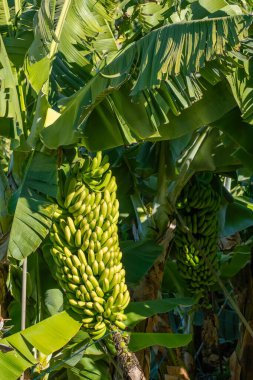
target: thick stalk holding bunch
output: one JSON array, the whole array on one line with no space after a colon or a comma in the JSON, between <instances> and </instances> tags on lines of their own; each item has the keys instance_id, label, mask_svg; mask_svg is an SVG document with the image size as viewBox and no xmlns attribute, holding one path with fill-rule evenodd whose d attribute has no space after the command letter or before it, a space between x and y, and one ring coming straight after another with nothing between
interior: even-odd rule
<instances>
[{"instance_id":1,"label":"thick stalk holding bunch","mask_svg":"<svg viewBox=\"0 0 253 380\"><path fill-rule=\"evenodd\" d=\"M216 177L211 173L203 173L195 176L187 183L179 197L177 204L177 226L175 236L175 242L177 250L177 264L180 271L189 284L190 289L194 293L203 294L210 286L216 282L214 274L218 270L217 252L218 230L218 218L217 213L220 206L220 193L216 190L218 182Z\"/></svg>"},{"instance_id":2,"label":"thick stalk holding bunch","mask_svg":"<svg viewBox=\"0 0 253 380\"><path fill-rule=\"evenodd\" d=\"M57 266L56 277L67 298L69 306L82 318L84 328L96 339L101 338L113 325L121 329L126 328L123 322L125 318L124 311L130 300L130 296L125 281L125 271L121 263L122 253L119 248L117 223L119 215L119 203L116 197L116 191L117 187L115 179L110 170L107 156L102 159L102 153L98 152L95 158L80 159L75 162L66 176L62 170L60 174L60 193L58 199L58 208L54 215L50 238L52 243L51 252Z\"/></svg>"}]
</instances>

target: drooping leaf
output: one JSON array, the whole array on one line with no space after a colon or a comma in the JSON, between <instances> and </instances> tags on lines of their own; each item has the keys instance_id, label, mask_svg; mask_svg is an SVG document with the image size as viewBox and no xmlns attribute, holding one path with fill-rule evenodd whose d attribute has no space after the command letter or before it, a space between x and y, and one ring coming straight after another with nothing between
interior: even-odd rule
<instances>
[{"instance_id":1,"label":"drooping leaf","mask_svg":"<svg viewBox=\"0 0 253 380\"><path fill-rule=\"evenodd\" d=\"M168 292L172 292L177 295L177 297L183 298L184 297L191 297L186 281L182 276L179 271L176 262L171 260L167 260L164 272L164 274L162 286L162 290L167 293Z\"/></svg>"},{"instance_id":2,"label":"drooping leaf","mask_svg":"<svg viewBox=\"0 0 253 380\"><path fill-rule=\"evenodd\" d=\"M227 278L231 278L237 274L241 269L245 267L245 265L249 263L250 261L251 254L252 242L242 245L236 246L232 252L224 254L221 259L221 266L220 268L221 276Z\"/></svg>"},{"instance_id":3,"label":"drooping leaf","mask_svg":"<svg viewBox=\"0 0 253 380\"><path fill-rule=\"evenodd\" d=\"M24 63L25 56L30 45L33 39L33 34L31 33L24 33L19 37L5 37L4 40L5 47L10 60L12 64L16 69L22 67Z\"/></svg>"},{"instance_id":4,"label":"drooping leaf","mask_svg":"<svg viewBox=\"0 0 253 380\"><path fill-rule=\"evenodd\" d=\"M239 231L241 231L253 225L253 209L251 208L246 207L248 206L242 204L237 201L228 204L226 210L225 215L225 219L223 223L223 228L221 232L221 236L225 236L223 237L229 236Z\"/></svg>"},{"instance_id":5,"label":"drooping leaf","mask_svg":"<svg viewBox=\"0 0 253 380\"><path fill-rule=\"evenodd\" d=\"M146 240L142 241L135 242L131 241L121 241L120 245L123 252L123 256L122 260L124 265L126 269L126 282L133 284L137 284L153 264L162 251L162 247L155 244L153 240Z\"/></svg>"},{"instance_id":6,"label":"drooping leaf","mask_svg":"<svg viewBox=\"0 0 253 380\"><path fill-rule=\"evenodd\" d=\"M20 333L27 341L44 354L48 355L56 351L64 346L79 330L81 326L81 323L75 320L67 313L64 311L62 312L42 321L35 325L28 328Z\"/></svg>"},{"instance_id":7,"label":"drooping leaf","mask_svg":"<svg viewBox=\"0 0 253 380\"><path fill-rule=\"evenodd\" d=\"M20 376L25 370L34 365L28 360L27 360L22 356L16 352L15 351L11 351L6 353L2 353L0 350L0 374L3 379L16 380L20 377Z\"/></svg>"},{"instance_id":8,"label":"drooping leaf","mask_svg":"<svg viewBox=\"0 0 253 380\"><path fill-rule=\"evenodd\" d=\"M10 229L11 221L12 219L10 213L9 215L8 206L8 202L10 198L11 194L11 191L9 186L7 177L2 168L1 163L0 166L0 237L2 238Z\"/></svg>"},{"instance_id":9,"label":"drooping leaf","mask_svg":"<svg viewBox=\"0 0 253 380\"><path fill-rule=\"evenodd\" d=\"M236 144L237 148L242 150L249 154L253 154L253 148L251 142L253 138L253 126L249 124L242 121L241 113L236 109L234 109L219 120L212 124L221 130Z\"/></svg>"},{"instance_id":10,"label":"drooping leaf","mask_svg":"<svg viewBox=\"0 0 253 380\"><path fill-rule=\"evenodd\" d=\"M6 35L4 34L12 33L13 29L13 23L11 19L11 11L7 0L2 0L0 4L0 29L1 35Z\"/></svg>"},{"instance_id":11,"label":"drooping leaf","mask_svg":"<svg viewBox=\"0 0 253 380\"><path fill-rule=\"evenodd\" d=\"M50 148L55 148L60 145L66 145L77 142L78 138L85 137L85 122L91 111L107 96L118 89L134 74L137 78L129 95L134 96L144 91L150 90L155 86L159 86L167 81L173 81L173 76L179 74L187 76L198 71L204 66L205 62L215 58L219 55L224 55L239 43L245 36L246 31L252 20L249 16L224 17L223 18L188 22L164 26L151 32L138 41L131 44L121 51L117 57L105 67L81 89L77 93L61 102L62 114L56 121L41 132L42 141ZM159 118L165 122L166 118L153 110L155 103L157 106L159 100L150 93L148 97L147 107L150 109L149 114L153 112L154 116L152 134L152 138L159 123ZM179 90L168 84L165 92L173 98L180 95L180 83L178 83ZM187 103L182 100L182 106L181 110L192 104L193 101L200 98L197 90L192 87L193 97L192 101ZM192 54L192 48L196 43L195 54ZM64 124L64 134L60 133ZM214 40L213 35L217 36ZM123 139L120 145L124 143Z\"/></svg>"},{"instance_id":12,"label":"drooping leaf","mask_svg":"<svg viewBox=\"0 0 253 380\"><path fill-rule=\"evenodd\" d=\"M185 110L178 116L170 115L168 124L161 125L159 129L161 136L158 140L173 139L178 138L194 131L204 126L211 124L225 115L235 107L235 102L231 94L230 95L224 82L220 82L215 86L208 86L208 91L205 92L202 99Z\"/></svg>"},{"instance_id":13,"label":"drooping leaf","mask_svg":"<svg viewBox=\"0 0 253 380\"><path fill-rule=\"evenodd\" d=\"M194 19L198 19L206 17L219 17L227 15L238 15L242 13L241 7L235 4L230 4L225 0L193 0L190 5L191 12Z\"/></svg>"},{"instance_id":14,"label":"drooping leaf","mask_svg":"<svg viewBox=\"0 0 253 380\"><path fill-rule=\"evenodd\" d=\"M183 334L161 333L138 333L130 332L130 338L129 349L134 352L135 352L148 347L157 345L162 346L169 348L176 348L188 345L192 339L192 334Z\"/></svg>"},{"instance_id":15,"label":"drooping leaf","mask_svg":"<svg viewBox=\"0 0 253 380\"><path fill-rule=\"evenodd\" d=\"M99 67L100 61L105 57L109 60L118 51L118 47L111 29L110 24L116 15L117 10L115 1L99 1L89 0L84 2L80 0L68 0L63 3L57 2L50 0L43 0L35 19L35 38L29 50L27 65L27 76L34 89L38 92L45 81L49 79L50 74L50 81L56 100L63 95L68 96L83 86L92 75L91 70L94 67ZM37 69L46 65L47 70L43 70L43 74L40 78L36 75ZM49 66L52 66L51 75L49 72Z\"/></svg>"},{"instance_id":16,"label":"drooping leaf","mask_svg":"<svg viewBox=\"0 0 253 380\"><path fill-rule=\"evenodd\" d=\"M4 124L6 119L11 119L9 124L6 124L6 128L1 126L0 134L3 136L14 139L17 145L19 145L20 134L21 135L23 131L23 122L21 108L20 103L20 99L18 91L18 86L17 75L16 71L12 66L6 51L5 47L4 42L0 34L0 84L1 82L0 91L0 121L1 125Z\"/></svg>"},{"instance_id":17,"label":"drooping leaf","mask_svg":"<svg viewBox=\"0 0 253 380\"><path fill-rule=\"evenodd\" d=\"M143 320L154 315L161 313L166 313L174 309L179 306L187 307L191 306L196 302L190 298L168 298L170 299L153 300L149 301L137 302L131 302L128 306L125 312L126 312L127 319L125 323L127 326L132 327Z\"/></svg>"},{"instance_id":18,"label":"drooping leaf","mask_svg":"<svg viewBox=\"0 0 253 380\"><path fill-rule=\"evenodd\" d=\"M50 156L35 151L28 164L27 172L19 191L19 196L15 212L10 236L10 240L8 250L8 254L16 259L20 260L32 253L38 248L48 233L52 220L51 220L55 207L54 203L48 199L48 196L56 197L57 187L56 156Z\"/></svg>"},{"instance_id":19,"label":"drooping leaf","mask_svg":"<svg viewBox=\"0 0 253 380\"><path fill-rule=\"evenodd\" d=\"M62 312L22 331L4 339L5 340L0 340L0 342L14 348L12 351L5 353L0 352L0 378L11 380L15 380L28 368L33 366L36 361L33 356L31 351L31 347L34 347L46 355L48 355L60 349L79 331L81 324L68 315L66 312Z\"/></svg>"},{"instance_id":20,"label":"drooping leaf","mask_svg":"<svg viewBox=\"0 0 253 380\"><path fill-rule=\"evenodd\" d=\"M231 87L231 89L241 111L243 120L248 123L252 125L253 123L253 105L252 101L253 85L253 79L252 74L253 66L252 59L248 59L244 64L242 68L241 66L236 67L234 71L228 77L228 81ZM252 38L248 38L243 44L243 51L252 57L253 47L253 42Z\"/></svg>"},{"instance_id":21,"label":"drooping leaf","mask_svg":"<svg viewBox=\"0 0 253 380\"><path fill-rule=\"evenodd\" d=\"M76 366L68 369L68 380L101 380L101 379L105 380L109 380L111 379L111 375L109 369L109 367L106 361L100 360L94 360L94 357L83 357Z\"/></svg>"}]
</instances>

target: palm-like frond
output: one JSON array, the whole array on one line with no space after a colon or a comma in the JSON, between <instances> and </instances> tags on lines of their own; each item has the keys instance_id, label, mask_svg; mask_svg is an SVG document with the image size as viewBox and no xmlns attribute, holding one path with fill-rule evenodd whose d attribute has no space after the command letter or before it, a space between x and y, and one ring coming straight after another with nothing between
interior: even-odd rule
<instances>
[{"instance_id":1,"label":"palm-like frond","mask_svg":"<svg viewBox=\"0 0 253 380\"><path fill-rule=\"evenodd\" d=\"M35 39L29 52L29 64L31 65L46 56L54 60L51 75L51 82L53 89L53 97L68 95L79 89L90 77L96 73L101 61L105 58L109 61L118 51L118 47L111 29L111 24L114 19L117 2L112 0L99 2L95 0L84 1L80 0L66 0L66 2L49 0L43 0L35 21Z\"/></svg>"},{"instance_id":2,"label":"palm-like frond","mask_svg":"<svg viewBox=\"0 0 253 380\"><path fill-rule=\"evenodd\" d=\"M166 122L165 116L175 104L174 99L178 99L178 109L173 113L179 113L201 97L203 90L203 86L194 75L210 61L222 56L227 57L229 52L239 47L240 41L244 39L247 34L247 29L252 21L251 16L239 16L187 22L164 26L151 32L136 42L132 43L119 53L117 57L105 67L79 91L68 99L62 101L62 116L42 133L43 141L50 147L60 146L63 140L57 142L56 135L60 136L62 125L66 126L70 125L68 132L64 130L71 142L76 141L78 131L85 130L85 124L92 111L101 101L111 93L117 90L131 78L133 86L126 94L133 96L144 106L153 126L150 132L150 137L157 133L157 125ZM126 123L126 127L131 130L132 126ZM157 93L153 90L158 88ZM163 96L160 94L163 89Z\"/></svg>"},{"instance_id":3,"label":"palm-like frond","mask_svg":"<svg viewBox=\"0 0 253 380\"><path fill-rule=\"evenodd\" d=\"M35 359L30 347L34 347L38 350L46 355L49 355L65 346L69 341L80 329L81 324L64 311L45 320L18 333L11 335L4 339L0 339L0 348L2 352L0 352L0 375L2 379L14 380L20 377L22 373L28 368L34 367L34 365L40 363L39 359Z\"/></svg>"},{"instance_id":4,"label":"palm-like frond","mask_svg":"<svg viewBox=\"0 0 253 380\"><path fill-rule=\"evenodd\" d=\"M188 3L188 17L191 17L195 19L201 19L205 17L219 17L227 15L231 16L236 15L242 14L244 8L241 0L239 6L239 2L231 2L231 4L226 0L216 0L212 1L208 0L193 0L190 4Z\"/></svg>"},{"instance_id":5,"label":"palm-like frond","mask_svg":"<svg viewBox=\"0 0 253 380\"><path fill-rule=\"evenodd\" d=\"M20 260L34 252L40 245L47 235L52 222L51 220L55 205L48 198L48 196L56 197L57 188L56 159L57 158L36 152L29 159L26 175L18 191L18 199L13 221L8 249L8 255Z\"/></svg>"},{"instance_id":6,"label":"palm-like frond","mask_svg":"<svg viewBox=\"0 0 253 380\"><path fill-rule=\"evenodd\" d=\"M3 39L0 35L0 100L0 117L1 127L0 134L7 137L17 141L19 140L19 136L23 133L23 123L21 110L19 98L18 87L17 75L16 71L12 66L6 51Z\"/></svg>"},{"instance_id":7,"label":"palm-like frond","mask_svg":"<svg viewBox=\"0 0 253 380\"><path fill-rule=\"evenodd\" d=\"M253 69L253 64L252 59L249 59L243 63L245 64L236 68L228 77L229 82L234 96L242 113L242 117L247 123L253 124L253 75L252 77ZM252 58L253 48L253 39L248 39L243 45L243 52Z\"/></svg>"},{"instance_id":8,"label":"palm-like frond","mask_svg":"<svg viewBox=\"0 0 253 380\"><path fill-rule=\"evenodd\" d=\"M226 55L229 50L239 45L239 41L246 37L248 28L252 21L252 16L236 16L205 20L180 23L166 26L152 32L143 38L136 42L136 46L132 45L129 47L128 54L138 61L138 75L132 92L132 96L136 94L140 91L159 85L162 81L180 73L186 75L197 72L204 66L206 61L212 60L216 58L220 55ZM118 56L119 65L122 57Z\"/></svg>"},{"instance_id":9,"label":"palm-like frond","mask_svg":"<svg viewBox=\"0 0 253 380\"><path fill-rule=\"evenodd\" d=\"M12 34L13 30L13 25L11 17L11 10L9 6L8 0L1 0L0 3L0 31L1 35Z\"/></svg>"}]
</instances>

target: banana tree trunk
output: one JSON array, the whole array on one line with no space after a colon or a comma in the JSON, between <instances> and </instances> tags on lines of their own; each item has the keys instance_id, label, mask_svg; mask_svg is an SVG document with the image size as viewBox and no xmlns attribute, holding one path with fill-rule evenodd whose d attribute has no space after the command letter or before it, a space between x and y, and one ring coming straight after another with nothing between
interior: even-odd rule
<instances>
[{"instance_id":1,"label":"banana tree trunk","mask_svg":"<svg viewBox=\"0 0 253 380\"><path fill-rule=\"evenodd\" d=\"M168 252L168 248L173 237L175 225L172 223L168 228L161 244L163 245L163 249L162 253L157 259L138 287L134 290L133 299L136 301L154 300L158 298L161 287L162 282L164 273L164 268ZM138 360L146 378L149 379L150 375L150 349L146 349L137 353ZM149 318L138 326L138 331L145 332L152 332L156 330L156 318Z\"/></svg>"},{"instance_id":2,"label":"banana tree trunk","mask_svg":"<svg viewBox=\"0 0 253 380\"><path fill-rule=\"evenodd\" d=\"M230 359L231 380L251 380L253 372L253 363L252 359L253 355L253 339L248 330L242 325L239 339L235 350ZM253 327L253 285L252 266L249 265L245 268L244 268L236 278L235 282L238 304L239 307L252 329Z\"/></svg>"},{"instance_id":3,"label":"banana tree trunk","mask_svg":"<svg viewBox=\"0 0 253 380\"><path fill-rule=\"evenodd\" d=\"M6 259L10 231L11 227L12 217L8 211L8 202L10 198L11 194L11 189L9 185L7 176L4 171L0 162L0 303L1 307L0 314L0 318L7 318L8 296L6 285L6 283L8 272L8 263Z\"/></svg>"},{"instance_id":4,"label":"banana tree trunk","mask_svg":"<svg viewBox=\"0 0 253 380\"><path fill-rule=\"evenodd\" d=\"M7 318L7 311L8 303L7 294L6 283L8 272L8 266L6 262L1 262L0 265L0 303L1 307L0 314L0 318Z\"/></svg>"}]
</instances>

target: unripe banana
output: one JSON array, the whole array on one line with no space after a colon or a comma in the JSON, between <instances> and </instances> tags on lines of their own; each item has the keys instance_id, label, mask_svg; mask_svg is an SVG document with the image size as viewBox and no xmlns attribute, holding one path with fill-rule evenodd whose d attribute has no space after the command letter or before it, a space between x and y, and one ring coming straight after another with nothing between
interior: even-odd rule
<instances>
[{"instance_id":1,"label":"unripe banana","mask_svg":"<svg viewBox=\"0 0 253 380\"><path fill-rule=\"evenodd\" d=\"M95 291L98 296L103 298L104 297L104 293L100 287L101 286L97 286L96 288L95 286Z\"/></svg>"},{"instance_id":2,"label":"unripe banana","mask_svg":"<svg viewBox=\"0 0 253 380\"><path fill-rule=\"evenodd\" d=\"M95 254L93 249L89 248L88 251L88 263L91 267L92 265L95 260Z\"/></svg>"},{"instance_id":3,"label":"unripe banana","mask_svg":"<svg viewBox=\"0 0 253 380\"><path fill-rule=\"evenodd\" d=\"M75 196L75 191L72 191L72 193L68 194L65 200L64 205L65 208L68 208L70 205Z\"/></svg>"},{"instance_id":4,"label":"unripe banana","mask_svg":"<svg viewBox=\"0 0 253 380\"><path fill-rule=\"evenodd\" d=\"M99 284L97 280L93 275L89 275L88 278L89 280L92 284L94 288L99 287Z\"/></svg>"},{"instance_id":5,"label":"unripe banana","mask_svg":"<svg viewBox=\"0 0 253 380\"><path fill-rule=\"evenodd\" d=\"M71 236L71 232L70 229L68 225L66 225L64 229L64 232L65 238L68 244L69 243L70 243L72 235Z\"/></svg>"},{"instance_id":6,"label":"unripe banana","mask_svg":"<svg viewBox=\"0 0 253 380\"><path fill-rule=\"evenodd\" d=\"M115 307L116 306L121 305L123 301L123 297L124 297L122 293L119 293L114 302Z\"/></svg>"},{"instance_id":7,"label":"unripe banana","mask_svg":"<svg viewBox=\"0 0 253 380\"><path fill-rule=\"evenodd\" d=\"M107 205L111 200L110 192L106 189L105 189L103 197L105 202L106 202Z\"/></svg>"},{"instance_id":8,"label":"unripe banana","mask_svg":"<svg viewBox=\"0 0 253 380\"><path fill-rule=\"evenodd\" d=\"M126 327L124 323L118 320L114 320L116 321L114 322L116 326L120 328L122 330L124 330Z\"/></svg>"},{"instance_id":9,"label":"unripe banana","mask_svg":"<svg viewBox=\"0 0 253 380\"><path fill-rule=\"evenodd\" d=\"M103 223L104 225L104 219L103 215L99 215L99 218L97 220L97 224L95 224L103 229L104 232Z\"/></svg>"},{"instance_id":10,"label":"unripe banana","mask_svg":"<svg viewBox=\"0 0 253 380\"><path fill-rule=\"evenodd\" d=\"M107 209L108 211L107 204L105 201L102 201L100 210L102 215L103 215L104 218L106 218L107 214Z\"/></svg>"},{"instance_id":11,"label":"unripe banana","mask_svg":"<svg viewBox=\"0 0 253 380\"><path fill-rule=\"evenodd\" d=\"M99 269L99 265L97 261L98 260L94 260L94 262L92 264L93 273L95 276L98 275Z\"/></svg>"},{"instance_id":12,"label":"unripe banana","mask_svg":"<svg viewBox=\"0 0 253 380\"><path fill-rule=\"evenodd\" d=\"M64 246L63 249L64 254L66 258L68 258L72 257L72 253L71 252L67 246Z\"/></svg>"},{"instance_id":13,"label":"unripe banana","mask_svg":"<svg viewBox=\"0 0 253 380\"><path fill-rule=\"evenodd\" d=\"M71 257L73 265L77 268L81 266L81 263L79 259L76 255L72 255L72 257Z\"/></svg>"},{"instance_id":14,"label":"unripe banana","mask_svg":"<svg viewBox=\"0 0 253 380\"><path fill-rule=\"evenodd\" d=\"M90 281L91 280L86 280L85 283L85 285L88 291L91 292L94 288L94 287Z\"/></svg>"},{"instance_id":15,"label":"unripe banana","mask_svg":"<svg viewBox=\"0 0 253 380\"><path fill-rule=\"evenodd\" d=\"M103 314L104 310L103 306L99 303L98 302L94 302L94 308L98 313Z\"/></svg>"},{"instance_id":16,"label":"unripe banana","mask_svg":"<svg viewBox=\"0 0 253 380\"><path fill-rule=\"evenodd\" d=\"M75 243L76 247L81 247L82 243L82 236L81 231L79 228L76 232L75 237Z\"/></svg>"},{"instance_id":17,"label":"unripe banana","mask_svg":"<svg viewBox=\"0 0 253 380\"><path fill-rule=\"evenodd\" d=\"M117 186L116 184L116 180L114 176L112 176L111 179L110 183L107 185L107 189L109 193L113 193L112 192L116 191Z\"/></svg>"},{"instance_id":18,"label":"unripe banana","mask_svg":"<svg viewBox=\"0 0 253 380\"><path fill-rule=\"evenodd\" d=\"M72 234L73 236L76 232L76 228L73 220L69 215L66 219L67 221L67 223Z\"/></svg>"},{"instance_id":19,"label":"unripe banana","mask_svg":"<svg viewBox=\"0 0 253 380\"><path fill-rule=\"evenodd\" d=\"M85 255L83 251L81 250L83 249L78 249L78 257L80 261L80 263L86 265L84 266L88 265L88 263Z\"/></svg>"},{"instance_id":20,"label":"unripe banana","mask_svg":"<svg viewBox=\"0 0 253 380\"><path fill-rule=\"evenodd\" d=\"M105 269L100 276L100 277L99 281L103 281L105 279L103 278L108 278L109 274L110 273L108 268L105 268Z\"/></svg>"},{"instance_id":21,"label":"unripe banana","mask_svg":"<svg viewBox=\"0 0 253 380\"><path fill-rule=\"evenodd\" d=\"M105 269L105 265L104 261L100 261L98 264L98 274L101 275L103 273Z\"/></svg>"},{"instance_id":22,"label":"unripe banana","mask_svg":"<svg viewBox=\"0 0 253 380\"><path fill-rule=\"evenodd\" d=\"M65 261L65 262L69 268L71 270L73 266L73 265L72 261L70 257L67 257Z\"/></svg>"},{"instance_id":23,"label":"unripe banana","mask_svg":"<svg viewBox=\"0 0 253 380\"><path fill-rule=\"evenodd\" d=\"M88 317L90 318L83 318L82 321L84 324L89 324L93 322L94 322L94 318L92 317Z\"/></svg>"},{"instance_id":24,"label":"unripe banana","mask_svg":"<svg viewBox=\"0 0 253 380\"><path fill-rule=\"evenodd\" d=\"M94 327L95 330L100 330L106 327L105 323L102 321L100 322L98 322Z\"/></svg>"},{"instance_id":25,"label":"unripe banana","mask_svg":"<svg viewBox=\"0 0 253 380\"><path fill-rule=\"evenodd\" d=\"M101 283L101 286L103 290L104 293L107 293L108 292L110 288L110 284L108 279L106 278L105 277Z\"/></svg>"},{"instance_id":26,"label":"unripe banana","mask_svg":"<svg viewBox=\"0 0 253 380\"><path fill-rule=\"evenodd\" d=\"M95 308L93 307L92 309L88 309L88 308L83 309L83 311L84 315L91 316L91 317L96 315L97 311L93 310Z\"/></svg>"},{"instance_id":27,"label":"unripe banana","mask_svg":"<svg viewBox=\"0 0 253 380\"><path fill-rule=\"evenodd\" d=\"M83 204L83 202L81 201L77 201L76 203L68 208L68 211L72 214L73 214L80 209Z\"/></svg>"},{"instance_id":28,"label":"unripe banana","mask_svg":"<svg viewBox=\"0 0 253 380\"><path fill-rule=\"evenodd\" d=\"M79 288L78 287L77 285L70 282L68 282L68 286L71 291L75 291Z\"/></svg>"},{"instance_id":29,"label":"unripe banana","mask_svg":"<svg viewBox=\"0 0 253 380\"><path fill-rule=\"evenodd\" d=\"M52 237L59 246L64 247L65 244L63 243L58 234L59 233L55 233L52 235L49 236Z\"/></svg>"},{"instance_id":30,"label":"unripe banana","mask_svg":"<svg viewBox=\"0 0 253 380\"><path fill-rule=\"evenodd\" d=\"M100 330L96 331L96 334L94 329L93 331L92 329L91 333L94 340L95 339L97 340L101 338L105 335L106 331L106 327L104 327Z\"/></svg>"},{"instance_id":31,"label":"unripe banana","mask_svg":"<svg viewBox=\"0 0 253 380\"><path fill-rule=\"evenodd\" d=\"M102 305L106 302L105 301L102 297L94 296L93 299L96 303L97 302Z\"/></svg>"}]
</instances>

